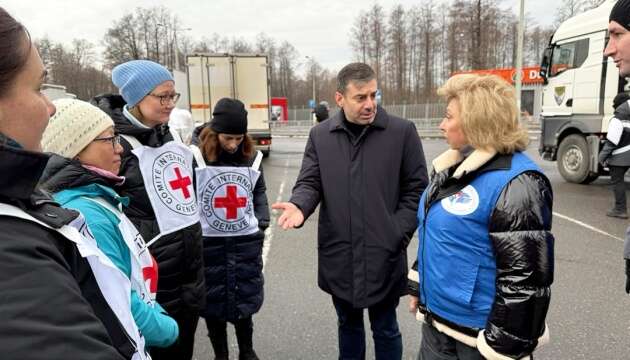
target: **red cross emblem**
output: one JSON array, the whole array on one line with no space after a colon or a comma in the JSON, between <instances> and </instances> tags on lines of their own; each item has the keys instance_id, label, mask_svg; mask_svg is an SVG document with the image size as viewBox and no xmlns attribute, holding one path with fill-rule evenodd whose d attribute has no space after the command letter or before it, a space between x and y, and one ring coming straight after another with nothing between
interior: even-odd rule
<instances>
[{"instance_id":1,"label":"red cross emblem","mask_svg":"<svg viewBox=\"0 0 630 360\"><path fill-rule=\"evenodd\" d=\"M190 193L188 189L192 182L189 176L182 177L179 167L175 167L174 172L175 170L176 179L168 182L173 190L182 190L183 195L186 200L190 197Z\"/></svg>"},{"instance_id":2,"label":"red cross emblem","mask_svg":"<svg viewBox=\"0 0 630 360\"><path fill-rule=\"evenodd\" d=\"M233 185L228 185L227 188L226 197L216 197L214 200L214 207L218 209L219 208L226 208L226 219L231 220L237 218L237 213L238 209L246 207L247 203L247 197L237 197L237 186Z\"/></svg>"},{"instance_id":3,"label":"red cross emblem","mask_svg":"<svg viewBox=\"0 0 630 360\"><path fill-rule=\"evenodd\" d=\"M148 280L149 286L149 291L154 294L157 292L158 280L158 265L152 255L151 257L152 262L151 266L142 268L143 278L146 283Z\"/></svg>"}]
</instances>

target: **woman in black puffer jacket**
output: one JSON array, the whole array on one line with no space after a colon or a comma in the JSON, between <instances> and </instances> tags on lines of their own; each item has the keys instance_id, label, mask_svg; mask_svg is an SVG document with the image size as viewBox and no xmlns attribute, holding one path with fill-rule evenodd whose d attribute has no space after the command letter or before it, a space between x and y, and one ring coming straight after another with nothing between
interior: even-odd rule
<instances>
[{"instance_id":1,"label":"woman in black puffer jacket","mask_svg":"<svg viewBox=\"0 0 630 360\"><path fill-rule=\"evenodd\" d=\"M195 333L199 317L199 310L204 307L204 295L201 229L198 221L173 232L162 234L148 191L151 185L142 176L139 158L132 152L139 148L157 151L174 148L185 156L189 150L176 144L167 124L169 117L179 96L175 91L173 77L162 65L146 60L135 60L116 66L112 73L113 82L119 88L122 95L100 95L90 101L107 113L114 120L116 133L122 135L121 144L123 148L120 175L126 178L124 185L114 188L119 194L130 199L130 203L124 212L147 242L161 235L150 249L158 264L159 279L156 300L177 322L180 330L178 341L168 348L152 348L151 353L152 360L188 360L192 358ZM192 178L184 166L180 166L178 175L188 180L186 198L194 205ZM176 178L171 169L164 167L164 186ZM177 212L163 217L178 217ZM183 194L180 188L172 193Z\"/></svg>"},{"instance_id":2,"label":"woman in black puffer jacket","mask_svg":"<svg viewBox=\"0 0 630 360\"><path fill-rule=\"evenodd\" d=\"M197 169L198 195L202 220L207 308L200 314L205 318L216 359L228 359L227 322L234 323L239 349L239 360L258 359L252 344L253 328L252 315L261 309L263 301L262 253L265 231L269 224L269 213L265 182L260 165L262 154L254 150L253 142L247 134L247 113L241 101L226 98L220 100L214 109L212 122L201 132L197 163L206 163L207 169Z\"/></svg>"},{"instance_id":3,"label":"woman in black puffer jacket","mask_svg":"<svg viewBox=\"0 0 630 360\"><path fill-rule=\"evenodd\" d=\"M530 359L536 347L549 340L545 321L550 301L554 269L554 238L551 232L553 195L549 181L539 168L525 153L529 139L527 133L519 124L513 87L497 76L455 75L437 92L448 100L447 114L440 125L450 149L434 160L431 181L421 198L418 211L419 239L418 260L410 273L410 309L424 319L419 359L427 360L450 358L468 360Z\"/></svg>"}]
</instances>

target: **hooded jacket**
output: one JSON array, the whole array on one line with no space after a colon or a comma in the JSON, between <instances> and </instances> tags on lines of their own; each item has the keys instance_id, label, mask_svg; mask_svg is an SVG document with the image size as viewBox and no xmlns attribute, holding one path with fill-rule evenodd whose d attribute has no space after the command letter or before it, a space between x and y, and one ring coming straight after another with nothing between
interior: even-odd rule
<instances>
[{"instance_id":1,"label":"hooded jacket","mask_svg":"<svg viewBox=\"0 0 630 360\"><path fill-rule=\"evenodd\" d=\"M169 314L174 315L183 310L196 312L205 306L202 252L201 226L197 223L183 229L161 237L151 248L151 252L158 263L160 279L158 285L157 300ZM125 183L114 188L119 195L130 198L130 205L123 211L133 223L145 240L153 239L160 232L151 203L148 197L140 169L138 158L131 152L134 148L123 138L121 142L123 149L120 175L126 178ZM135 137L144 146L159 147L173 139L169 131L168 125L160 125L153 128L142 128L134 126L122 113L125 102L120 95L98 95L91 102L110 115L115 123L115 129L117 133Z\"/></svg>"},{"instance_id":2,"label":"hooded jacket","mask_svg":"<svg viewBox=\"0 0 630 360\"><path fill-rule=\"evenodd\" d=\"M128 199L119 196L110 188L111 182L85 168L78 162L56 155L52 155L45 172L41 180L43 188L53 193L55 198L63 207L80 211L84 216L98 246L129 279L131 275L131 254L122 234L119 229L119 218L109 210L91 199L101 198L116 208L128 205ZM145 339L147 347L167 347L177 339L178 333L177 323L169 317L157 302L151 307L144 302L136 291L131 290L131 309L134 320Z\"/></svg>"},{"instance_id":3,"label":"hooded jacket","mask_svg":"<svg viewBox=\"0 0 630 360\"><path fill-rule=\"evenodd\" d=\"M0 345L3 359L11 360L26 359L58 359L67 358L69 354L78 359L131 359L135 349L121 324L101 293L89 263L82 257L74 243L55 231L74 220L79 214L75 211L63 209L36 186L48 160L48 155L26 151L8 144L8 139L0 133L0 199L0 205L12 205L48 226L10 216L0 214L0 287L4 293L0 301Z\"/></svg>"}]
</instances>

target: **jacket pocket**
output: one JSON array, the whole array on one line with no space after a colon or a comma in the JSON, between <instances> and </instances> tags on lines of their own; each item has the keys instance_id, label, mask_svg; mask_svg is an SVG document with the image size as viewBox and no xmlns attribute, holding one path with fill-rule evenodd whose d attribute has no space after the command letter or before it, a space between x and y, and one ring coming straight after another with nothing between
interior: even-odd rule
<instances>
[{"instance_id":1,"label":"jacket pocket","mask_svg":"<svg viewBox=\"0 0 630 360\"><path fill-rule=\"evenodd\" d=\"M479 271L479 263L471 259L458 259L454 261L448 261L445 267L445 273L443 288L451 300L462 305L469 306L473 295Z\"/></svg>"}]
</instances>

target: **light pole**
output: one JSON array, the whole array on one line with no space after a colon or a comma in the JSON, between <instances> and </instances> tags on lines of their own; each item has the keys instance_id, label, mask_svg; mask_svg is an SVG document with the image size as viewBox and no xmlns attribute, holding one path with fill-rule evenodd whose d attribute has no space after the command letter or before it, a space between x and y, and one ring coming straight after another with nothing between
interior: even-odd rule
<instances>
[{"instance_id":1,"label":"light pole","mask_svg":"<svg viewBox=\"0 0 630 360\"><path fill-rule=\"evenodd\" d=\"M521 120L521 95L522 83L523 61L523 36L524 28L524 0L520 0L520 8L518 28L517 42L516 77L515 81L516 93L516 98L519 123Z\"/></svg>"},{"instance_id":2,"label":"light pole","mask_svg":"<svg viewBox=\"0 0 630 360\"><path fill-rule=\"evenodd\" d=\"M305 57L310 60L311 64L312 82L312 97L314 104L314 108L316 105L316 92L315 73L315 61L313 57L307 56Z\"/></svg>"}]
</instances>

